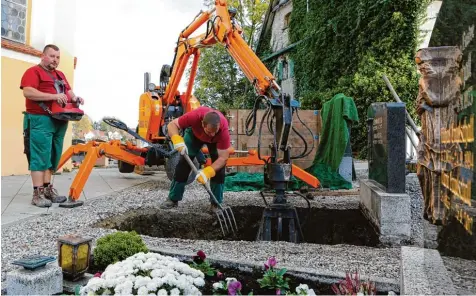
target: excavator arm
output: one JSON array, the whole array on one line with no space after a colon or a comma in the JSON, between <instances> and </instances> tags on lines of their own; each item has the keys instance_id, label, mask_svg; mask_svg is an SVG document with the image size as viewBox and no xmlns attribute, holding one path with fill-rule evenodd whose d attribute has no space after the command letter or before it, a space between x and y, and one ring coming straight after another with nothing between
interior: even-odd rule
<instances>
[{"instance_id":1,"label":"excavator arm","mask_svg":"<svg viewBox=\"0 0 476 296\"><path fill-rule=\"evenodd\" d=\"M233 12L230 14L225 0L216 0L214 8L208 11L202 12L197 16L193 22L182 31L178 39L171 71L164 97L165 102L172 103L180 81L191 56L194 56L185 99L189 99L196 73L201 48L213 46L218 43L224 46L242 70L250 82L254 86L257 93L269 97L275 97L279 95L280 89L272 74L263 63L256 55L244 40L241 35L242 31L241 27L235 22ZM194 32L207 22L207 32L194 37L190 37Z\"/></svg>"},{"instance_id":2,"label":"excavator arm","mask_svg":"<svg viewBox=\"0 0 476 296\"><path fill-rule=\"evenodd\" d=\"M288 141L289 135L292 129L292 120L293 114L300 107L298 102L283 94L273 75L242 38L242 29L234 18L236 11L228 8L226 0L216 0L213 9L200 12L191 24L184 29L179 36L172 66L161 75L161 80L167 83L164 94L164 103L173 104L177 91L178 85L189 62L190 56L194 56L186 93L183 99L186 103L191 97L191 93L198 65L201 48L210 47L219 44L224 46L230 55L236 62L255 89L257 96L255 106L247 119L247 136L252 135L256 124L257 109L260 103L265 103L267 109L261 121L260 132L264 121L272 119L267 125L273 129L274 139L271 156L261 157L259 146L257 159L265 166L265 172L271 174L270 182L275 181L279 191L284 194L284 188L291 175L292 169L296 167L291 164L291 156ZM207 24L206 32L195 37L191 37L203 24ZM316 178L306 173L305 179L314 186L319 183ZM251 122L254 126L248 132L248 126ZM247 163L247 160L240 159L239 163ZM254 155L250 162L256 163ZM284 154L280 158L279 153Z\"/></svg>"}]
</instances>

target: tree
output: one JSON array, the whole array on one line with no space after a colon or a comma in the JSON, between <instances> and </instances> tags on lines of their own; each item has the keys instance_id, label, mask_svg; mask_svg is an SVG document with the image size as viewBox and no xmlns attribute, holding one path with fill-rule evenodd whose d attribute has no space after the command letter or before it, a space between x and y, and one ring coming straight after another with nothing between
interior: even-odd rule
<instances>
[{"instance_id":1,"label":"tree","mask_svg":"<svg viewBox=\"0 0 476 296\"><path fill-rule=\"evenodd\" d=\"M212 47L202 49L195 81L195 87L194 94L203 105L208 105L223 111L233 108L246 108L250 107L255 97L253 88L247 78L240 69L235 61L221 44L217 44ZM237 12L235 19L242 28L243 32L242 36L252 49L258 39L260 30L264 19L265 12L269 4L269 0L233 0L228 2L228 6L236 8ZM205 5L210 8L214 3L214 1L205 1ZM190 68L187 72L187 79L190 74Z\"/></svg>"},{"instance_id":2,"label":"tree","mask_svg":"<svg viewBox=\"0 0 476 296\"><path fill-rule=\"evenodd\" d=\"M73 122L72 125L73 134L73 138L78 138L80 137L80 133L86 133L92 130L93 130L93 122L89 116L85 114L84 114L80 121Z\"/></svg>"}]
</instances>

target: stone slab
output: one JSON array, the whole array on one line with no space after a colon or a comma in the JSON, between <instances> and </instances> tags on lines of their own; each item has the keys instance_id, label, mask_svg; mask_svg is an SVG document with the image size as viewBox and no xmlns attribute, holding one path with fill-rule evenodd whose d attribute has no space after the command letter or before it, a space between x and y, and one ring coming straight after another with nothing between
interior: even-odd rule
<instances>
[{"instance_id":1,"label":"stone slab","mask_svg":"<svg viewBox=\"0 0 476 296\"><path fill-rule=\"evenodd\" d=\"M7 295L52 295L63 292L63 275L61 267L59 267L57 263L51 263L42 268L32 271L21 268L7 273L6 280L7 278Z\"/></svg>"},{"instance_id":2,"label":"stone slab","mask_svg":"<svg viewBox=\"0 0 476 296\"><path fill-rule=\"evenodd\" d=\"M405 144L405 124L406 116L404 103L393 103L379 102L371 104L368 109L368 118L367 122L369 130L368 138L369 156L369 178L378 182L384 186L386 191L390 193L405 193Z\"/></svg>"},{"instance_id":3,"label":"stone slab","mask_svg":"<svg viewBox=\"0 0 476 296\"><path fill-rule=\"evenodd\" d=\"M375 181L368 179L360 180L360 201L365 213L372 222L378 228L381 242L393 244L403 240L409 240L411 237L411 205L410 196L405 193L400 193L396 194L386 192L382 185Z\"/></svg>"},{"instance_id":4,"label":"stone slab","mask_svg":"<svg viewBox=\"0 0 476 296\"><path fill-rule=\"evenodd\" d=\"M400 295L456 295L456 291L442 259L438 251L429 249L403 246L401 249L401 254Z\"/></svg>"},{"instance_id":5,"label":"stone slab","mask_svg":"<svg viewBox=\"0 0 476 296\"><path fill-rule=\"evenodd\" d=\"M83 277L75 281L71 281L66 279L63 280L63 291L69 293L75 293L75 289L79 284L79 286L83 286L87 285L88 281L92 278L95 276L94 275L89 273L85 273Z\"/></svg>"}]
</instances>

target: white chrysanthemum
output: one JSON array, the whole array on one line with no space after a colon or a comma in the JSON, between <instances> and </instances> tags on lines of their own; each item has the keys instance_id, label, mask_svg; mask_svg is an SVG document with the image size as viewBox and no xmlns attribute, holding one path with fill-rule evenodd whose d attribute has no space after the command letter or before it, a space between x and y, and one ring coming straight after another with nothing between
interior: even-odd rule
<instances>
[{"instance_id":1,"label":"white chrysanthemum","mask_svg":"<svg viewBox=\"0 0 476 296\"><path fill-rule=\"evenodd\" d=\"M310 289L309 288L307 284L301 284L297 287L296 288L296 293L302 293L300 292L306 293L308 293L306 292Z\"/></svg>"},{"instance_id":2,"label":"white chrysanthemum","mask_svg":"<svg viewBox=\"0 0 476 296\"><path fill-rule=\"evenodd\" d=\"M149 291L148 291L147 287L143 286L139 288L137 294L138 295L148 295Z\"/></svg>"},{"instance_id":3,"label":"white chrysanthemum","mask_svg":"<svg viewBox=\"0 0 476 296\"><path fill-rule=\"evenodd\" d=\"M150 277L146 276L146 277L141 276L137 276L135 282L135 288L138 288L143 286L147 286L152 280Z\"/></svg>"},{"instance_id":4,"label":"white chrysanthemum","mask_svg":"<svg viewBox=\"0 0 476 296\"><path fill-rule=\"evenodd\" d=\"M193 284L198 287L203 287L205 284L205 282L203 278L197 277L196 279L195 277Z\"/></svg>"},{"instance_id":5,"label":"white chrysanthemum","mask_svg":"<svg viewBox=\"0 0 476 296\"><path fill-rule=\"evenodd\" d=\"M95 292L99 290L99 289L103 287L103 282L105 281L101 278L97 277L93 277L93 278L89 280L88 285L87 284L88 291L92 291Z\"/></svg>"},{"instance_id":6,"label":"white chrysanthemum","mask_svg":"<svg viewBox=\"0 0 476 296\"><path fill-rule=\"evenodd\" d=\"M173 293L175 294L198 295L202 295L198 287L203 287L205 284L205 275L200 271L195 269L173 257L164 256L154 253L138 253L122 261L108 266L101 277L90 281L86 286L81 289L81 295L85 295L93 291L93 293L101 288L106 288L113 289L118 294L131 294L133 289L137 289L139 294L144 295L148 295L152 291L159 289L158 295ZM144 271L151 276L138 275L138 273L144 274ZM170 291L162 289L166 286Z\"/></svg>"},{"instance_id":7,"label":"white chrysanthemum","mask_svg":"<svg viewBox=\"0 0 476 296\"><path fill-rule=\"evenodd\" d=\"M157 295L161 296L159 295L168 295L167 291L164 289L160 289L157 294Z\"/></svg>"},{"instance_id":8,"label":"white chrysanthemum","mask_svg":"<svg viewBox=\"0 0 476 296\"><path fill-rule=\"evenodd\" d=\"M170 295L180 295L181 293L179 289L175 288L174 288L170 291Z\"/></svg>"},{"instance_id":9,"label":"white chrysanthemum","mask_svg":"<svg viewBox=\"0 0 476 296\"><path fill-rule=\"evenodd\" d=\"M221 282L217 282L213 284L213 289L216 290L220 289L224 289L223 283Z\"/></svg>"}]
</instances>

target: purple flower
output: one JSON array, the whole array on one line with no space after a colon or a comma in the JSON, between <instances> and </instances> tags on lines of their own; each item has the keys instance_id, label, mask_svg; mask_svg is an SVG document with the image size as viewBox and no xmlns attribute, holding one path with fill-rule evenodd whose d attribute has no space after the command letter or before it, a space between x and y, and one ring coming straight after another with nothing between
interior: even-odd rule
<instances>
[{"instance_id":1,"label":"purple flower","mask_svg":"<svg viewBox=\"0 0 476 296\"><path fill-rule=\"evenodd\" d=\"M279 289L276 290L276 295L281 295L281 290Z\"/></svg>"},{"instance_id":2,"label":"purple flower","mask_svg":"<svg viewBox=\"0 0 476 296\"><path fill-rule=\"evenodd\" d=\"M233 281L228 284L228 291L229 295L237 295L237 291L240 291L242 287L241 283L238 281Z\"/></svg>"},{"instance_id":3,"label":"purple flower","mask_svg":"<svg viewBox=\"0 0 476 296\"><path fill-rule=\"evenodd\" d=\"M273 256L274 257L270 257L265 264L265 267L266 269L275 267L277 265L277 261L275 257Z\"/></svg>"}]
</instances>

